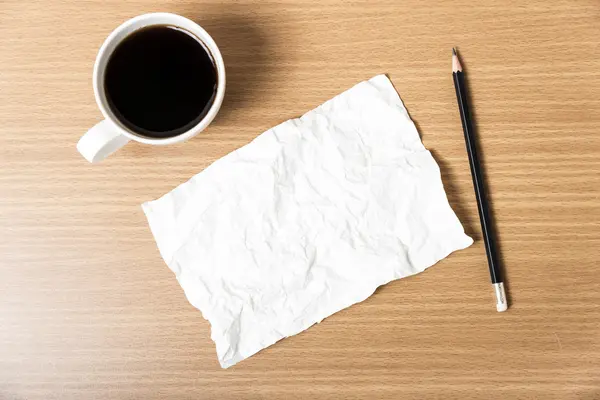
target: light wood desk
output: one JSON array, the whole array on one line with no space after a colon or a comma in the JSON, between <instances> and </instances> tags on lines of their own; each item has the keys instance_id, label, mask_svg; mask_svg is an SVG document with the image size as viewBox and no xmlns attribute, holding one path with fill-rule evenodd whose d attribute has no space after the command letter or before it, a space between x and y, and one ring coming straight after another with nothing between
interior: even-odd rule
<instances>
[{"instance_id":1,"label":"light wood desk","mask_svg":"<svg viewBox=\"0 0 600 400\"><path fill-rule=\"evenodd\" d=\"M596 0L540 1L302 1L238 2L146 0L62 1L1 0L0 11L0 399L428 399L600 399L600 3ZM158 197L275 124L303 113L357 83L380 73L389 74L422 134L423 141L439 162L451 204L476 243L419 275L384 286L365 302L338 313L300 335L282 341L230 369L220 370L207 323L190 304L159 255L139 203ZM204 134L182 145L151 147L133 143L100 165L88 165L74 149L80 135L100 119L91 88L91 72L96 52L106 35L125 19L141 13L161 10L179 13L202 23L221 47L227 67L228 85L224 106L217 120ZM467 69L498 228L512 305L505 315L495 311L450 69L451 46L459 47Z\"/></svg>"}]
</instances>

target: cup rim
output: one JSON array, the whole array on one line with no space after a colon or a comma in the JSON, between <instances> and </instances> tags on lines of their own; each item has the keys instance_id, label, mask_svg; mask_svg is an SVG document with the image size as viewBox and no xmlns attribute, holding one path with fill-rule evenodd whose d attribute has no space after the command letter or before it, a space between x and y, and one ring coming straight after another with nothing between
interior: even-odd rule
<instances>
[{"instance_id":1,"label":"cup rim","mask_svg":"<svg viewBox=\"0 0 600 400\"><path fill-rule=\"evenodd\" d=\"M161 12L138 15L126 21L113 30L105 40L99 50L94 64L93 77L93 87L96 102L104 118L108 121L122 134L131 139L142 143L154 145L164 145L181 142L193 137L205 129L213 120L221 107L224 96L226 79L224 64L220 50L210 35L197 23L187 18L177 14ZM186 131L178 135L165 138L153 138L139 134L128 128L119 121L109 109L103 88L103 82L100 82L100 66L101 62L108 59L118 44L132 33L139 29L150 26L166 24L172 25L192 34L203 43L214 60L217 71L217 89L215 97L209 110L201 121Z\"/></svg>"}]
</instances>

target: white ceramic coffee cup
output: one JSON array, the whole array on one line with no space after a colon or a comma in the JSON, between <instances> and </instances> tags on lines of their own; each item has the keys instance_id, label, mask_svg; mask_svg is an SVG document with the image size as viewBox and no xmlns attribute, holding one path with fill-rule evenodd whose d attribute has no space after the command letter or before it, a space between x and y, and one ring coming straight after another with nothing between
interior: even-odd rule
<instances>
[{"instance_id":1,"label":"white ceramic coffee cup","mask_svg":"<svg viewBox=\"0 0 600 400\"><path fill-rule=\"evenodd\" d=\"M153 13L137 16L127 21L114 30L107 38L99 50L95 63L93 73L93 85L96 101L105 119L97 124L82 136L77 145L78 151L90 162L99 162L132 140L151 145L165 145L184 141L198 134L208 126L217 114L223 101L226 80L225 75L225 69L222 56L215 42L206 31L193 21L179 15L168 13ZM176 136L165 138L151 138L138 133L122 124L115 116L108 105L104 87L104 76L106 67L111 54L123 39L138 29L155 25L166 25L178 27L197 37L211 55L216 66L218 79L216 95L210 108L205 116L199 123L188 130Z\"/></svg>"}]
</instances>

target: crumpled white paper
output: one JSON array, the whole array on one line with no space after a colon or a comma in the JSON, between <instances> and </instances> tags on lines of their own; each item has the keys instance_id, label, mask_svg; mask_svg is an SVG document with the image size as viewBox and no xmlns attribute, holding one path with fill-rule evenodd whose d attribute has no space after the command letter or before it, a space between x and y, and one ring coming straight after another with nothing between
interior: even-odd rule
<instances>
[{"instance_id":1,"label":"crumpled white paper","mask_svg":"<svg viewBox=\"0 0 600 400\"><path fill-rule=\"evenodd\" d=\"M357 85L297 119L289 120L263 133L249 144L221 158L187 182L155 201L144 203L143 207L162 256L176 276L188 299L210 323L219 361L225 369L283 338L294 335L338 311L369 297L377 287L390 281L419 273L456 250L466 248L472 243L447 201L436 162L422 144L417 131L393 86L386 76L380 75Z\"/></svg>"}]
</instances>

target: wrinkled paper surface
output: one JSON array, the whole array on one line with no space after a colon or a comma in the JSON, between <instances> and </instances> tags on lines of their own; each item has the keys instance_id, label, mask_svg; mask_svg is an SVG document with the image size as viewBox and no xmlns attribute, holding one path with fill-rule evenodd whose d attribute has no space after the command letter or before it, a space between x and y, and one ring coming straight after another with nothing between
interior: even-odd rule
<instances>
[{"instance_id":1,"label":"wrinkled paper surface","mask_svg":"<svg viewBox=\"0 0 600 400\"><path fill-rule=\"evenodd\" d=\"M357 85L297 119L289 120L263 133L250 143L218 160L190 180L157 200L144 203L143 207L162 256L176 276L188 299L210 323L219 361L225 369L283 338L297 334L334 313L369 297L377 287L390 281L419 273L456 250L466 248L472 243L447 201L436 162L422 144L416 129L388 77L381 75Z\"/></svg>"}]
</instances>

